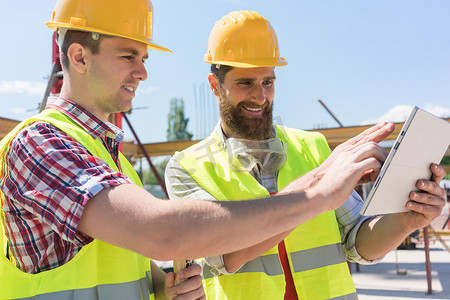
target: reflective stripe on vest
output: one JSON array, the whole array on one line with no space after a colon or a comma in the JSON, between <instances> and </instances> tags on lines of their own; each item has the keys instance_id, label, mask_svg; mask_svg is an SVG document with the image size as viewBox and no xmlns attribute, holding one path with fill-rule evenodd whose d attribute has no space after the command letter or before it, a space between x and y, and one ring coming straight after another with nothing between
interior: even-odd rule
<instances>
[{"instance_id":1,"label":"reflective stripe on vest","mask_svg":"<svg viewBox=\"0 0 450 300\"><path fill-rule=\"evenodd\" d=\"M301 272L324 267L346 262L344 251L342 248L341 244L333 244L315 248L291 253L292 268L294 269L294 272ZM262 272L269 276L282 275L284 272L277 254L271 254L269 255L261 256L248 262L239 269L236 273ZM209 265L205 264L203 268L203 276L205 280L214 276L211 272L212 269Z\"/></svg>"},{"instance_id":2,"label":"reflective stripe on vest","mask_svg":"<svg viewBox=\"0 0 450 300\"><path fill-rule=\"evenodd\" d=\"M351 294L346 295L333 298L330 298L330 300L358 300L358 296L356 292Z\"/></svg>"},{"instance_id":3,"label":"reflective stripe on vest","mask_svg":"<svg viewBox=\"0 0 450 300\"><path fill-rule=\"evenodd\" d=\"M95 299L154 299L153 288L150 266L150 259L128 250L111 245L96 239L84 247L66 264L50 270L36 274L29 274L20 270L6 258L6 240L4 224L0 221L0 299ZM105 148L100 140L95 140L76 123L61 112L51 109L47 109L38 115L22 122L0 142L0 180L5 176L6 164L5 160L8 152L10 143L19 130L36 121L43 121L52 124L72 137L82 145L93 155L103 159L112 169L119 171L109 152ZM123 173L127 175L134 183L142 187L139 178L131 165L120 152L119 159ZM0 201L4 202L4 195L0 192Z\"/></svg>"},{"instance_id":4,"label":"reflective stripe on vest","mask_svg":"<svg viewBox=\"0 0 450 300\"><path fill-rule=\"evenodd\" d=\"M292 231L284 241L295 285L299 299L354 299L355 290L342 248L339 230L334 211L330 211L320 215L302 224ZM176 155L177 161L202 187L219 200L242 200L268 196L268 192L248 173L236 173L229 166L226 150L220 138L214 132L210 137ZM278 253L278 249L275 247L258 258L247 263L237 272L231 275L211 276L210 268L204 271L204 284L208 299L280 299L284 297L285 280ZM329 154L329 148L323 136L319 134L276 126L277 135L286 145L287 161L278 174L278 189L282 189L295 179L321 164Z\"/></svg>"},{"instance_id":5,"label":"reflective stripe on vest","mask_svg":"<svg viewBox=\"0 0 450 300\"><path fill-rule=\"evenodd\" d=\"M244 264L236 273L262 272L270 276L283 275L283 270L281 265L280 260L277 254L272 254L268 255L261 256ZM212 268L208 265L204 264L203 268L203 272L204 280L215 276L211 272Z\"/></svg>"},{"instance_id":6,"label":"reflective stripe on vest","mask_svg":"<svg viewBox=\"0 0 450 300\"><path fill-rule=\"evenodd\" d=\"M343 250L341 244L332 244L321 247L294 252L290 254L294 272L301 272L346 262L346 258ZM262 256L248 262L235 273L260 272L264 273L269 276L282 275L283 271L278 254L271 254ZM205 280L214 276L211 272L212 268L206 264L204 265L203 274Z\"/></svg>"},{"instance_id":7,"label":"reflective stripe on vest","mask_svg":"<svg viewBox=\"0 0 450 300\"><path fill-rule=\"evenodd\" d=\"M113 299L148 299L153 292L153 289L149 291L148 288L148 281L151 280L151 276L150 272L147 272L148 277L136 281L123 283L100 285L90 288L41 294L36 296L24 298L20 298L25 300L84 300Z\"/></svg>"},{"instance_id":8,"label":"reflective stripe on vest","mask_svg":"<svg viewBox=\"0 0 450 300\"><path fill-rule=\"evenodd\" d=\"M346 258L341 244L331 244L324 246L306 250L294 252L290 254L292 263L292 267L294 270L294 272L301 272L337 264L346 262Z\"/></svg>"}]
</instances>

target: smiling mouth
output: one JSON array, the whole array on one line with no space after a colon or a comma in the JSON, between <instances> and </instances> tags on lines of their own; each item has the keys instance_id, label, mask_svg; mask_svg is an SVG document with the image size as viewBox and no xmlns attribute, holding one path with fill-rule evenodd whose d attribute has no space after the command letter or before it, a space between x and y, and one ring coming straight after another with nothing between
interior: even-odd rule
<instances>
[{"instance_id":1,"label":"smiling mouth","mask_svg":"<svg viewBox=\"0 0 450 300\"><path fill-rule=\"evenodd\" d=\"M253 108L244 106L242 106L244 109L250 112L259 112L263 110L263 108L261 107L257 108Z\"/></svg>"},{"instance_id":2,"label":"smiling mouth","mask_svg":"<svg viewBox=\"0 0 450 300\"><path fill-rule=\"evenodd\" d=\"M125 89L129 91L134 93L136 89L130 86L123 86L124 88Z\"/></svg>"}]
</instances>

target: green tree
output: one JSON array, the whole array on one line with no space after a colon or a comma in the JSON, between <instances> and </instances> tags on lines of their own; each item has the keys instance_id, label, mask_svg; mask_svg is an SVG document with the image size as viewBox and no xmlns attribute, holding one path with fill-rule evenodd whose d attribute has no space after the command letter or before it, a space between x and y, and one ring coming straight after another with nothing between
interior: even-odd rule
<instances>
[{"instance_id":1,"label":"green tree","mask_svg":"<svg viewBox=\"0 0 450 300\"><path fill-rule=\"evenodd\" d=\"M168 120L167 139L168 141L175 140L191 140L193 135L187 131L187 126L190 118L185 118L184 111L184 102L182 98L172 98L170 104L170 108L168 116Z\"/></svg>"},{"instance_id":2,"label":"green tree","mask_svg":"<svg viewBox=\"0 0 450 300\"><path fill-rule=\"evenodd\" d=\"M450 156L444 156L441 162L440 161L440 165L445 166L450 166ZM443 178L446 179L450 179L450 173L447 173L445 177Z\"/></svg>"},{"instance_id":3,"label":"green tree","mask_svg":"<svg viewBox=\"0 0 450 300\"><path fill-rule=\"evenodd\" d=\"M146 184L153 185L157 185L159 184L155 176L150 167L144 169L143 172L143 182ZM159 175L162 180L164 180L164 178L165 168L169 160L169 156L153 164Z\"/></svg>"}]
</instances>

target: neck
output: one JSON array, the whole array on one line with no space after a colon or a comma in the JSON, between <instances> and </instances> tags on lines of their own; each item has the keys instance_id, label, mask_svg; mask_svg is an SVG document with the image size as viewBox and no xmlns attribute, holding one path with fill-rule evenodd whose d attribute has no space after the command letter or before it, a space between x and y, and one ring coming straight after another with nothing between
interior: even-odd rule
<instances>
[{"instance_id":1,"label":"neck","mask_svg":"<svg viewBox=\"0 0 450 300\"><path fill-rule=\"evenodd\" d=\"M60 95L61 98L67 99L81 106L101 120L102 122L106 123L110 115L109 113L106 113L94 105L95 103L91 95L90 95L85 91L89 90L85 88L73 88L74 84L71 84L71 80L64 80L61 90Z\"/></svg>"}]
</instances>

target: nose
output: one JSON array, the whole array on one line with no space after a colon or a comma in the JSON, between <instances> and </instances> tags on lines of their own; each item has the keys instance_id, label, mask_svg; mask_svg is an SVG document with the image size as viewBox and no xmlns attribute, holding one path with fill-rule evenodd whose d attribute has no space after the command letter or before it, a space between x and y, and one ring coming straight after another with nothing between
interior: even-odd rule
<instances>
[{"instance_id":1,"label":"nose","mask_svg":"<svg viewBox=\"0 0 450 300\"><path fill-rule=\"evenodd\" d=\"M260 85L257 85L254 87L253 100L256 102L260 105L264 104L264 103L266 100L265 91L264 86Z\"/></svg>"},{"instance_id":2,"label":"nose","mask_svg":"<svg viewBox=\"0 0 450 300\"><path fill-rule=\"evenodd\" d=\"M136 68L131 75L132 75L132 77L141 81L145 81L147 79L148 75L146 68L143 62L139 62Z\"/></svg>"}]
</instances>

